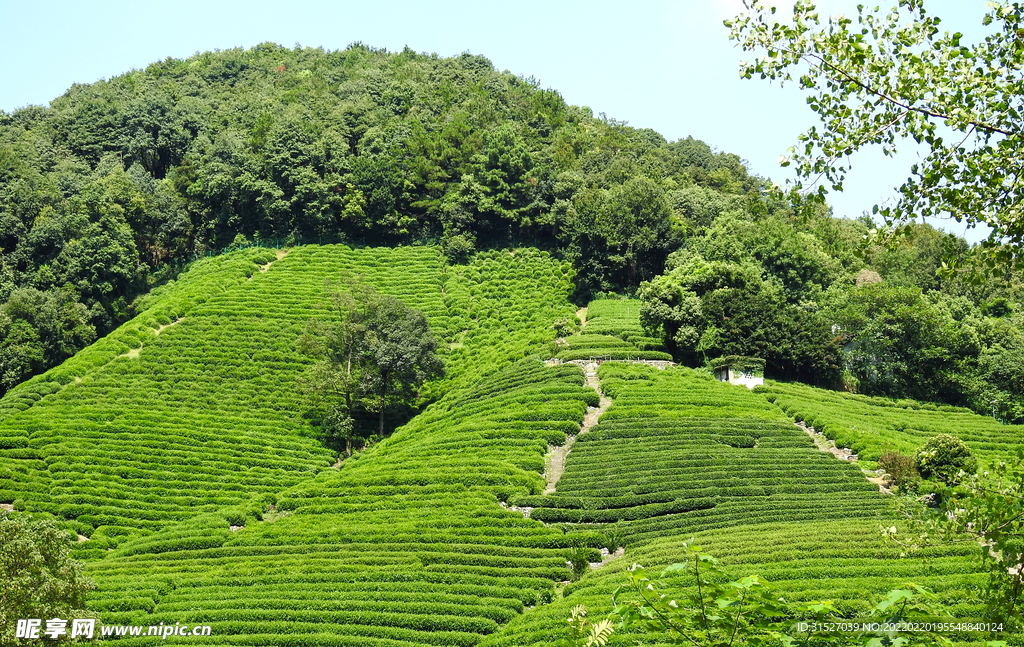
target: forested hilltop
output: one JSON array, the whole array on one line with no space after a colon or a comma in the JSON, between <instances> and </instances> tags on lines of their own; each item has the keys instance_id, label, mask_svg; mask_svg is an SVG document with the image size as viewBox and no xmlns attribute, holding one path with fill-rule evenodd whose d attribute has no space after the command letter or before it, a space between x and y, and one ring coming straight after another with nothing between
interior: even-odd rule
<instances>
[{"instance_id":1,"label":"forested hilltop","mask_svg":"<svg viewBox=\"0 0 1024 647\"><path fill-rule=\"evenodd\" d=\"M921 225L899 249L856 250L872 223L803 213L769 196L763 179L750 175L741 159L692 138L674 141L565 103L558 93L507 72L500 72L483 56L438 57L409 51L393 53L358 45L336 52L265 45L165 61L92 85L76 85L46 108L28 106L0 119L0 394L71 355L133 314L134 299L194 258L234 246L340 242L356 245L440 244L449 263L463 263L477 250L519 246L542 247L573 262L578 300L604 291L642 296L645 322L679 360L695 366L732 353L763 357L771 376L893 397L913 397L964 405L1019 421L1024 419L1024 345L1019 310L1019 280L977 284L936 274L945 254L971 255L964 241Z\"/></svg>"}]
</instances>

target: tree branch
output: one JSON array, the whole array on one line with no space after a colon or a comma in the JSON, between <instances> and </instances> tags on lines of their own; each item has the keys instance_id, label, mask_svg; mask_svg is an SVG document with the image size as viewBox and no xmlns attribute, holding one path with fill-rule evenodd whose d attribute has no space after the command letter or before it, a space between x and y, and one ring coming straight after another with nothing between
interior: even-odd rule
<instances>
[{"instance_id":1,"label":"tree branch","mask_svg":"<svg viewBox=\"0 0 1024 647\"><path fill-rule=\"evenodd\" d=\"M821 65L838 74L865 91L906 110L916 112L930 117L949 120L952 116L932 111L926 108L918 107L900 101L866 84L843 69L831 63L819 54L811 52L801 53L780 47L780 51L784 51L802 58L811 58L817 60ZM974 120L969 120L968 123L976 128L992 133L996 133L1009 136L1020 135L1020 133L1004 129Z\"/></svg>"}]
</instances>

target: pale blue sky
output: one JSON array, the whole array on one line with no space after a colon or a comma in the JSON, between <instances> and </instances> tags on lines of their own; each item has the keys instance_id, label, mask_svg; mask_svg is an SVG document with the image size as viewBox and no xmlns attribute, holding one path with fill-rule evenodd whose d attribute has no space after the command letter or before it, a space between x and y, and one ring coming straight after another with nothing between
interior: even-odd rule
<instances>
[{"instance_id":1,"label":"pale blue sky","mask_svg":"<svg viewBox=\"0 0 1024 647\"><path fill-rule=\"evenodd\" d=\"M741 10L741 0L702 0L599 2L522 0L516 3L450 2L323 2L296 0L290 2L177 0L171 3L57 1L44 3L0 0L0 110L10 111L29 104L45 105L74 83L109 78L167 57L184 58L198 51L250 46L263 42L341 49L356 41L390 50L411 49L448 56L466 51L487 56L497 68L537 78L543 86L558 90L567 101L639 127L653 128L671 140L690 135L749 161L751 171L781 182L790 176L776 160L815 120L796 86L781 88L759 80L739 80L738 61L748 57L731 43L721 20ZM895 160L871 153L858 154L844 193L831 196L836 215L854 217L892 195L916 157L909 147ZM930 12L944 18L943 26L972 36L982 33L983 0L927 0ZM855 13L855 2L828 0L821 13ZM946 228L963 236L965 227L949 221ZM982 237L974 230L968 240Z\"/></svg>"}]
</instances>

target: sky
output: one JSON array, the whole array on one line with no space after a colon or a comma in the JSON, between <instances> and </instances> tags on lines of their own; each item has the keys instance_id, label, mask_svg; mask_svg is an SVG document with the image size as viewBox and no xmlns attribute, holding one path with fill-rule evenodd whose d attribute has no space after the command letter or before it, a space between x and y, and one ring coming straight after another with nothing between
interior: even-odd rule
<instances>
[{"instance_id":1,"label":"sky","mask_svg":"<svg viewBox=\"0 0 1024 647\"><path fill-rule=\"evenodd\" d=\"M542 87L555 89L569 102L641 128L652 128L670 140L692 136L747 161L751 171L780 183L792 178L792 171L778 167L778 158L817 120L796 85L781 87L762 80L740 80L739 61L752 57L731 42L722 21L742 11L742 0L695 0L615 2L563 0L521 0L515 3L391 1L367 2L293 0L289 2L177 0L173 3L52 1L46 3L0 0L0 109L9 112L27 105L46 105L73 84L113 77L169 57L185 58L197 52L251 46L264 42L339 50L355 42L395 51L404 48L451 57L466 51L488 57L498 69L537 79ZM894 159L872 150L857 153L843 193L829 195L836 216L854 217L893 197L919 153L907 144ZM983 0L928 0L929 13L943 17L942 27L980 38ZM975 242L987 234L945 219L932 223ZM820 12L855 14L856 1L826 0Z\"/></svg>"}]
</instances>

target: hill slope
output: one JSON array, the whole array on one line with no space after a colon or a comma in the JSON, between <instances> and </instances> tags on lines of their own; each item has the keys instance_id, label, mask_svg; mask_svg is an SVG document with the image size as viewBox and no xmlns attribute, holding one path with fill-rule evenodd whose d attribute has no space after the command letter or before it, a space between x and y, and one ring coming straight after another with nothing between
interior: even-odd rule
<instances>
[{"instance_id":1,"label":"hill slope","mask_svg":"<svg viewBox=\"0 0 1024 647\"><path fill-rule=\"evenodd\" d=\"M343 246L295 248L285 255L249 250L201 262L178 283L152 296L143 314L59 367L13 390L0 403L0 467L4 475L0 502L13 502L18 509L49 512L76 522L79 533L91 536L97 527L110 536L153 530L216 508L247 502L256 496L279 492L328 467L332 457L313 437L295 381L311 361L293 348L309 317L326 316L327 282L356 276L424 311L440 336L462 340L448 358L449 378L431 387L436 394L477 370L490 370L522 356L539 340L547 340L550 320L573 310L564 299L571 288L564 266L536 252L482 254L470 265L446 269L436 247L352 250Z\"/></svg>"},{"instance_id":2,"label":"hill slope","mask_svg":"<svg viewBox=\"0 0 1024 647\"><path fill-rule=\"evenodd\" d=\"M232 519L214 513L123 545L87 569L100 585L92 603L107 623L155 624L172 623L210 624L219 644L337 645L472 645L528 607L551 599L555 583L569 576L565 561L569 546L591 545L594 559L604 539L593 533L566 534L501 507L497 500L517 491L537 491L544 486L539 472L549 442L561 442L567 429L576 428L596 394L582 387L582 374L574 367L547 368L535 360L523 360L470 388L454 391L389 439L337 470L329 470L281 494L273 515L255 507L253 516Z\"/></svg>"},{"instance_id":3,"label":"hill slope","mask_svg":"<svg viewBox=\"0 0 1024 647\"><path fill-rule=\"evenodd\" d=\"M794 599L833 597L850 613L865 609L867 601L909 579L937 588L954 613L976 617L982 582L967 545L907 557L882 540L877 527L893 523L883 498L855 467L820 452L778 404L779 384L766 397L686 369L604 363L599 370L602 390L615 401L592 430L578 437L554 494L545 496L545 454L577 430L600 400L574 364L545 366L536 355L555 349L553 322L572 316L570 268L544 253L524 249L478 254L466 265L446 265L437 248L356 249L328 246L293 248L286 253L248 250L205 261L148 300L144 314L57 368L13 390L0 403L2 497L22 509L54 513L87 536L76 550L99 587L89 601L105 625L209 624L218 645L461 645L548 644L563 637L569 608L580 601L603 613L626 565L637 560L653 567L676 561L681 541L694 533L739 576L757 570ZM292 347L309 317L322 313L327 281L352 274L423 309L450 347L447 378L424 389L438 400L380 444L330 470L330 455L311 437L294 381L310 361ZM638 353L637 312L625 301L597 304L592 329L565 341L589 358L610 346ZM627 556L563 588L569 560L594 562L623 544ZM805 389L805 401L831 393ZM507 503L534 508L527 516ZM141 636L124 644L150 644Z\"/></svg>"}]
</instances>

